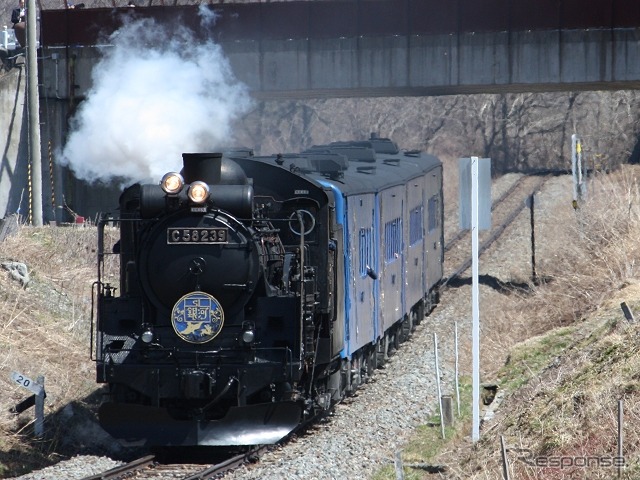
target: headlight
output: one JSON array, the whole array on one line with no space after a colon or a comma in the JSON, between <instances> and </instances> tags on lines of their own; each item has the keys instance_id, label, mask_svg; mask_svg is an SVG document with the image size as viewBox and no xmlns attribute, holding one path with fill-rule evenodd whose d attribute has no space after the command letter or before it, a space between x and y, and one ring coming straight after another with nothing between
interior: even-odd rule
<instances>
[{"instance_id":1,"label":"headlight","mask_svg":"<svg viewBox=\"0 0 640 480\"><path fill-rule=\"evenodd\" d=\"M254 341L255 337L254 331L250 329L248 329L242 332L242 339L246 344L250 344Z\"/></svg>"},{"instance_id":2,"label":"headlight","mask_svg":"<svg viewBox=\"0 0 640 480\"><path fill-rule=\"evenodd\" d=\"M170 194L177 194L181 191L184 186L184 179L179 173L171 172L164 175L161 182L161 187L165 193Z\"/></svg>"},{"instance_id":3,"label":"headlight","mask_svg":"<svg viewBox=\"0 0 640 480\"><path fill-rule=\"evenodd\" d=\"M194 181L190 186L188 192L188 197L192 202L200 204L205 202L209 197L210 190L208 185L201 181Z\"/></svg>"},{"instance_id":4,"label":"headlight","mask_svg":"<svg viewBox=\"0 0 640 480\"><path fill-rule=\"evenodd\" d=\"M151 327L147 326L141 335L141 338L143 342L148 344L152 342L154 338L154 333Z\"/></svg>"}]
</instances>

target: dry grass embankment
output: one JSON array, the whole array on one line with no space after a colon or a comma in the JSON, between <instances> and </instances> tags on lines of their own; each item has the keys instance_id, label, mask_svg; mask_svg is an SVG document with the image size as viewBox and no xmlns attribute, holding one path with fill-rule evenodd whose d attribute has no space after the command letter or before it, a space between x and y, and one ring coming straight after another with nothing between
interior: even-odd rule
<instances>
[{"instance_id":1,"label":"dry grass embankment","mask_svg":"<svg viewBox=\"0 0 640 480\"><path fill-rule=\"evenodd\" d=\"M640 169L636 166L625 166L610 175L597 175L590 183L588 197L576 212L558 208L543 234L553 237L553 243L546 246L537 273L545 280L528 295L514 294L489 302L483 314L488 321L482 330L493 333L483 348L483 356L493 358L495 371L483 371L483 377L498 379L504 398L494 418L482 424L481 440L473 446L470 441L470 412L465 414L443 444L439 439L439 429L420 429L406 452L407 462L447 465L447 471L441 478L488 479L503 478L500 437L505 439L511 479L616 478L618 400L622 400L624 407L624 467L621 478L639 478L640 474L640 246L637 233L640 229ZM624 301L636 312L636 324L626 321L619 305ZM433 478L419 470L406 469L406 479Z\"/></svg>"},{"instance_id":2,"label":"dry grass embankment","mask_svg":"<svg viewBox=\"0 0 640 480\"><path fill-rule=\"evenodd\" d=\"M95 259L96 229L91 227L46 227L38 228L21 226L16 234L8 237L0 244L0 262L16 261L27 264L30 280L26 288L11 277L5 269L0 269L0 389L4 392L0 399L0 476L4 477L16 475L60 460L73 442L73 450L83 451L83 439L73 432L73 425L84 409L85 401L96 389L94 367L89 359L91 295L91 286L96 277ZM34 380L40 375L44 376L47 395L45 402L45 439L32 440L34 412L33 408L17 416L9 413L9 409L30 395L29 391L15 384L10 378L11 372L19 372ZM58 418L65 417L64 430Z\"/></svg>"}]
</instances>

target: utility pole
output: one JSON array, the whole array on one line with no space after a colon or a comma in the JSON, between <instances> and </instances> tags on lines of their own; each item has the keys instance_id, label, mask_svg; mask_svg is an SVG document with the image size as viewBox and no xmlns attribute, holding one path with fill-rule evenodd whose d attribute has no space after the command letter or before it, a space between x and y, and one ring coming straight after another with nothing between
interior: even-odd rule
<instances>
[{"instance_id":1,"label":"utility pole","mask_svg":"<svg viewBox=\"0 0 640 480\"><path fill-rule=\"evenodd\" d=\"M27 16L26 23L27 45L26 51L28 80L27 84L28 100L29 157L31 164L32 214L32 226L43 226L42 189L42 171L40 125L39 110L38 75L37 56L37 21L35 0L28 0L26 12Z\"/></svg>"}]
</instances>

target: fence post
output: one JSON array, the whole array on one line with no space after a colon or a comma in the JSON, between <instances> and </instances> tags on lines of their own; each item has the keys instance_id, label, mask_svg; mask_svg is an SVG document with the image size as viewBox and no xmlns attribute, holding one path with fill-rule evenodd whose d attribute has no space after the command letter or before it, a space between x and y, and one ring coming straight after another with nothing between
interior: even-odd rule
<instances>
[{"instance_id":1,"label":"fence post","mask_svg":"<svg viewBox=\"0 0 640 480\"><path fill-rule=\"evenodd\" d=\"M396 476L396 480L404 480L404 476L403 467L401 456L401 452L400 450L396 451L394 461Z\"/></svg>"},{"instance_id":2,"label":"fence post","mask_svg":"<svg viewBox=\"0 0 640 480\"><path fill-rule=\"evenodd\" d=\"M445 427L452 426L454 422L453 409L453 400L451 395L442 395L441 401L443 412L442 419L443 417L443 422Z\"/></svg>"},{"instance_id":3,"label":"fence post","mask_svg":"<svg viewBox=\"0 0 640 480\"><path fill-rule=\"evenodd\" d=\"M627 305L626 302L622 302L620 305L624 315L627 321L631 322L635 322L634 316L631 310Z\"/></svg>"},{"instance_id":4,"label":"fence post","mask_svg":"<svg viewBox=\"0 0 640 480\"><path fill-rule=\"evenodd\" d=\"M434 358L436 378L437 391L439 402L439 404L441 431L442 438L445 439L445 428L443 414L442 395L441 390L440 379L440 375L438 355L438 348L437 333L434 332L433 336L434 340Z\"/></svg>"},{"instance_id":5,"label":"fence post","mask_svg":"<svg viewBox=\"0 0 640 480\"><path fill-rule=\"evenodd\" d=\"M623 401L621 398L618 402L618 456L617 462L618 464L618 478L621 478L624 462L622 462L623 456Z\"/></svg>"},{"instance_id":6,"label":"fence post","mask_svg":"<svg viewBox=\"0 0 640 480\"><path fill-rule=\"evenodd\" d=\"M503 480L510 480L508 460L506 448L504 440L504 436L501 435L500 438L501 448L501 452L503 464Z\"/></svg>"},{"instance_id":7,"label":"fence post","mask_svg":"<svg viewBox=\"0 0 640 480\"><path fill-rule=\"evenodd\" d=\"M457 320L454 324L454 333L455 337L454 339L455 361L455 388L456 394L457 412L458 418L461 414L460 405L460 400L459 377L459 355L458 332L458 325Z\"/></svg>"}]
</instances>

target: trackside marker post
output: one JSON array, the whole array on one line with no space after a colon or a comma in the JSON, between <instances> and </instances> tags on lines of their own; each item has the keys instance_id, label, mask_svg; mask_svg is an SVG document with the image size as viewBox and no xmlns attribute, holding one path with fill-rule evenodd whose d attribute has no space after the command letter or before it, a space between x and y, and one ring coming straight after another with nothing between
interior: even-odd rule
<instances>
[{"instance_id":1,"label":"trackside marker post","mask_svg":"<svg viewBox=\"0 0 640 480\"><path fill-rule=\"evenodd\" d=\"M35 406L35 416L34 433L36 437L41 437L44 432L44 400L46 396L44 385L44 376L39 376L36 381L34 381L25 375L15 372L11 372L11 379L17 384L33 393L35 398L33 402ZM25 409L30 407L31 401L21 402L21 404L26 405ZM20 413L22 410L16 406L16 413Z\"/></svg>"},{"instance_id":2,"label":"trackside marker post","mask_svg":"<svg viewBox=\"0 0 640 480\"><path fill-rule=\"evenodd\" d=\"M587 191L586 179L587 177L587 165L583 158L583 153L582 142L580 138L577 134L572 134L571 138L572 166L573 188L573 202L572 202L574 209L578 208L581 201L586 197Z\"/></svg>"}]
</instances>

